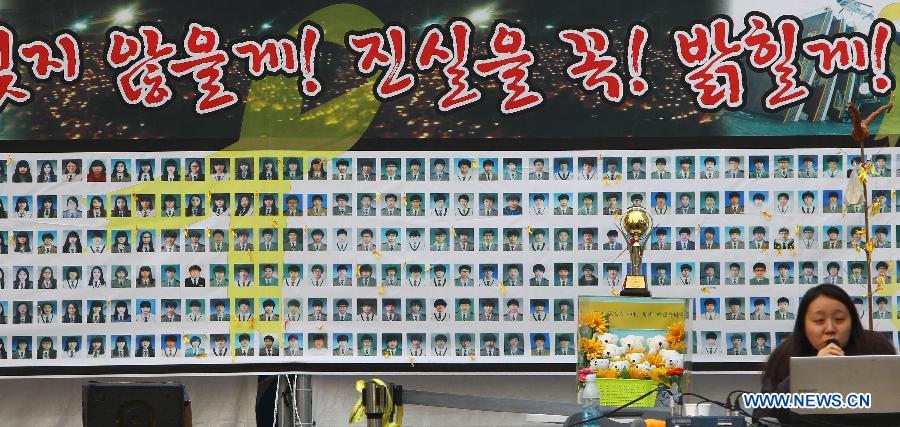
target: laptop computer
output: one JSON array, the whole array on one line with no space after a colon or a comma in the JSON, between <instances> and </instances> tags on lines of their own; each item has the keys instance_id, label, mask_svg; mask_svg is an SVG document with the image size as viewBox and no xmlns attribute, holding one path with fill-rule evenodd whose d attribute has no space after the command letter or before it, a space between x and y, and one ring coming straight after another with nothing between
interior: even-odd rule
<instances>
[{"instance_id":1,"label":"laptop computer","mask_svg":"<svg viewBox=\"0 0 900 427\"><path fill-rule=\"evenodd\" d=\"M846 397L848 393L871 393L871 407L863 409L840 408L796 409L792 411L798 414L900 414L900 355L866 355L860 356L826 357L791 357L790 362L790 392L795 393L839 393Z\"/></svg>"}]
</instances>

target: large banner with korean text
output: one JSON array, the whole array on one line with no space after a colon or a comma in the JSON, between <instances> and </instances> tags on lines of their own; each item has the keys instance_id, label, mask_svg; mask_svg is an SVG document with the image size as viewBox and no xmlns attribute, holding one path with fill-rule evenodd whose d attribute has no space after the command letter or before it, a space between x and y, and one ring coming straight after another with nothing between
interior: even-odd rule
<instances>
[{"instance_id":1,"label":"large banner with korean text","mask_svg":"<svg viewBox=\"0 0 900 427\"><path fill-rule=\"evenodd\" d=\"M896 176L900 171L900 150L887 148L870 151L871 226L865 230L861 205L844 203L849 172L860 164L855 152L834 149L615 151L486 151L322 152L292 151L12 153L0 161L0 323L0 366L81 366L316 362L439 363L574 363L578 296L615 296L630 267L616 223L624 209L643 205L655 220L642 267L654 296L690 298L693 361L761 361L792 329L799 296L817 283L837 283L853 296L861 315L867 315L865 253L860 246L867 230L873 245L872 280L879 289L872 302L876 329L898 343L898 276Z\"/></svg>"}]
</instances>

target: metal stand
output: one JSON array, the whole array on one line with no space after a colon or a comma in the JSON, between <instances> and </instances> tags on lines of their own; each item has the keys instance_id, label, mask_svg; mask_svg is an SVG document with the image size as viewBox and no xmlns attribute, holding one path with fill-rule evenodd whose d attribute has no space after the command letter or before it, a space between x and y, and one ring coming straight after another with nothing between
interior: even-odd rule
<instances>
[{"instance_id":1,"label":"metal stand","mask_svg":"<svg viewBox=\"0 0 900 427\"><path fill-rule=\"evenodd\" d=\"M278 396L278 418L277 422L279 427L310 427L315 425L312 412L312 400L311 375L290 374L281 376L282 389Z\"/></svg>"}]
</instances>

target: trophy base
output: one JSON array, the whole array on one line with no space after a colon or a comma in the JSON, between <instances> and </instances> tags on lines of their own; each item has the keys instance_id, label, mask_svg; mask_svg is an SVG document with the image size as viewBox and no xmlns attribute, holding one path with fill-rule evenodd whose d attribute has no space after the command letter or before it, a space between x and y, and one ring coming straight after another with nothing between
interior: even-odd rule
<instances>
[{"instance_id":1,"label":"trophy base","mask_svg":"<svg viewBox=\"0 0 900 427\"><path fill-rule=\"evenodd\" d=\"M650 297L651 293L647 287L645 276L639 275L626 275L623 289L619 293L620 296L635 297Z\"/></svg>"}]
</instances>

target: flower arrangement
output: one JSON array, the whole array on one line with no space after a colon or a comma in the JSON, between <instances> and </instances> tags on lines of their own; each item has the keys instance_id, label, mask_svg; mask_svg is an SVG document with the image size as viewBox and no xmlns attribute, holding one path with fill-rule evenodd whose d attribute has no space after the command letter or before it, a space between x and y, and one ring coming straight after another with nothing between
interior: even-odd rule
<instances>
[{"instance_id":1,"label":"flower arrangement","mask_svg":"<svg viewBox=\"0 0 900 427\"><path fill-rule=\"evenodd\" d=\"M637 335L630 335L620 338L609 331L609 316L599 311L581 314L579 321L580 332L579 347L582 357L580 366L586 366L578 371L577 378L582 387L588 374L593 373L599 378L651 380L670 387L675 383L679 382L684 373L683 367L685 346L685 325L682 320L667 327L665 335L657 335L647 339Z\"/></svg>"}]
</instances>

